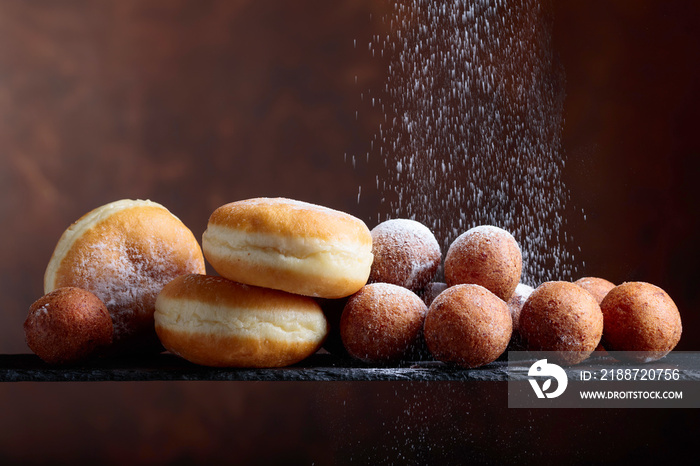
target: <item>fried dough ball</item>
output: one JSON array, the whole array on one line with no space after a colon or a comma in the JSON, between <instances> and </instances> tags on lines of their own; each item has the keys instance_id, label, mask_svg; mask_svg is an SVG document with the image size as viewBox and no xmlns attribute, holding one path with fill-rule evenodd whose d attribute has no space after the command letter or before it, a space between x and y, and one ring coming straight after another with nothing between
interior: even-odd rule
<instances>
[{"instance_id":1,"label":"fried dough ball","mask_svg":"<svg viewBox=\"0 0 700 466\"><path fill-rule=\"evenodd\" d=\"M450 286L458 284L475 284L483 286L500 298L505 301L509 300L520 280L522 269L522 254L517 242L509 232L498 227L487 225L483 225L471 229L459 236L451 245L446 255L444 269L446 283Z\"/></svg>"},{"instance_id":2,"label":"fried dough ball","mask_svg":"<svg viewBox=\"0 0 700 466\"><path fill-rule=\"evenodd\" d=\"M671 351L679 342L682 331L680 314L674 302L664 290L654 285L643 282L628 282L613 288L603 300L601 307L604 318L603 346L609 351L613 351L615 357L639 362L648 362L660 359Z\"/></svg>"}]
</instances>

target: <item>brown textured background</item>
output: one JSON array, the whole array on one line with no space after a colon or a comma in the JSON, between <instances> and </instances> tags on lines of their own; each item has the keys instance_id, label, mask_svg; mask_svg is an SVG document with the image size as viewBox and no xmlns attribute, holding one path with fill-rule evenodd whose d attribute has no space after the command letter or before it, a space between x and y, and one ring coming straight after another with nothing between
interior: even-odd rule
<instances>
[{"instance_id":1,"label":"brown textured background","mask_svg":"<svg viewBox=\"0 0 700 466\"><path fill-rule=\"evenodd\" d=\"M375 173L366 167L354 171L342 154L364 154L381 116L359 100L362 89L381 87L386 69L352 41L364 44L384 27L378 19L389 3L369 0L229 1L0 1L0 260L1 282L0 353L26 352L21 327L30 303L41 294L43 271L58 237L70 223L92 208L120 198L149 198L167 206L200 237L210 212L224 202L258 195L294 197L352 212L370 223L383 207L370 195L357 204L357 185L373 182ZM689 444L697 428L691 411L508 411L504 384L302 383L147 383L41 384L0 384L0 459L3 463L96 460L106 464L213 461L366 464L388 458L392 462L462 462L465 458L493 462L640 460L677 452ZM699 95L698 2L627 1L554 2L554 45L567 75L563 145L568 157L566 181L572 192L572 205L585 208L585 223L572 214L572 228L586 272L616 281L645 280L666 288L681 310L685 330L679 349L700 350L698 213L700 153L697 134Z\"/></svg>"}]
</instances>

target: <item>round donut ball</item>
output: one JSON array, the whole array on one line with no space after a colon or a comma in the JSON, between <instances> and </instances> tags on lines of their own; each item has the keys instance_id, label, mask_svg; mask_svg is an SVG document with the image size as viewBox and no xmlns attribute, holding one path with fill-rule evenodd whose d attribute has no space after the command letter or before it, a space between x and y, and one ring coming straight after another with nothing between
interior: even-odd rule
<instances>
[{"instance_id":1,"label":"round donut ball","mask_svg":"<svg viewBox=\"0 0 700 466\"><path fill-rule=\"evenodd\" d=\"M395 284L417 292L427 285L434 276L440 264L442 256L439 245L434 235L426 226L414 220L406 219L391 219L379 224L371 231L372 239L372 252L374 257L369 278L370 283L378 282Z\"/></svg>"},{"instance_id":2,"label":"round donut ball","mask_svg":"<svg viewBox=\"0 0 700 466\"><path fill-rule=\"evenodd\" d=\"M483 225L471 229L459 236L451 245L445 257L444 271L446 283L450 286L458 284L475 284L483 286L500 298L505 301L509 299L520 281L522 268L522 254L517 242L509 232L498 227L487 225Z\"/></svg>"},{"instance_id":3,"label":"round donut ball","mask_svg":"<svg viewBox=\"0 0 700 466\"><path fill-rule=\"evenodd\" d=\"M505 302L481 285L463 284L450 287L435 298L430 307L426 316L424 328L424 336L428 349L436 359L468 368L478 367L494 361L505 351L512 334L512 319Z\"/></svg>"},{"instance_id":4,"label":"round donut ball","mask_svg":"<svg viewBox=\"0 0 700 466\"><path fill-rule=\"evenodd\" d=\"M45 362L53 364L66 364L78 362L98 353L100 349L112 343L113 326L111 317L104 303L96 296L88 291L73 287L64 287L55 290L40 298L32 304L24 324L26 341L30 349Z\"/></svg>"},{"instance_id":5,"label":"round donut ball","mask_svg":"<svg viewBox=\"0 0 700 466\"><path fill-rule=\"evenodd\" d=\"M603 346L609 351L614 351L617 358L640 362L648 362L660 359L671 351L679 342L682 331L680 314L674 302L664 290L654 285L643 282L628 282L613 288L604 299L601 306L604 318Z\"/></svg>"},{"instance_id":6,"label":"round donut ball","mask_svg":"<svg viewBox=\"0 0 700 466\"><path fill-rule=\"evenodd\" d=\"M605 279L597 277L584 277L575 281L574 283L582 287L590 293L591 293L598 303L600 305L607 294L611 290L615 287L615 284Z\"/></svg>"},{"instance_id":7,"label":"round donut ball","mask_svg":"<svg viewBox=\"0 0 700 466\"><path fill-rule=\"evenodd\" d=\"M529 351L542 351L555 352L552 358L564 364L573 365L579 363L589 357L600 341L603 330L603 314L594 297L588 292L574 283L561 281L544 282L533 291L521 309L519 320L519 333Z\"/></svg>"},{"instance_id":8,"label":"round donut ball","mask_svg":"<svg viewBox=\"0 0 700 466\"><path fill-rule=\"evenodd\" d=\"M193 274L179 277L167 284L156 300L155 327L160 340L169 351L193 363L215 367L251 367L262 368L286 366L301 361L314 353L320 348L328 330L328 324L320 307L314 299L280 291L245 285L220 277Z\"/></svg>"},{"instance_id":9,"label":"round donut ball","mask_svg":"<svg viewBox=\"0 0 700 466\"><path fill-rule=\"evenodd\" d=\"M146 200L122 200L105 205L86 214L68 228L61 237L48 264L44 278L45 294L61 287L72 286L90 291L104 302L113 320L114 330L112 351L128 353L162 351L154 330L153 316L157 295L168 282L178 276L189 273L204 273L205 264L200 246L191 231L162 205Z\"/></svg>"},{"instance_id":10,"label":"round donut ball","mask_svg":"<svg viewBox=\"0 0 700 466\"><path fill-rule=\"evenodd\" d=\"M220 275L237 282L314 297L331 299L349 296L366 284L372 263L372 236L364 222L346 213L309 203L283 198L257 198L230 203L216 209L210 217L207 228L203 235L203 250L206 258Z\"/></svg>"},{"instance_id":11,"label":"round donut ball","mask_svg":"<svg viewBox=\"0 0 700 466\"><path fill-rule=\"evenodd\" d=\"M515 351L521 351L525 349L520 334L519 329L520 313L524 304L534 290L534 288L528 285L520 283L516 287L513 294L507 303L508 308L512 318L513 330L509 349Z\"/></svg>"},{"instance_id":12,"label":"round donut ball","mask_svg":"<svg viewBox=\"0 0 700 466\"><path fill-rule=\"evenodd\" d=\"M366 285L349 299L341 315L340 328L342 341L348 353L353 357L362 361L380 363L400 360L418 345L427 307L417 295L404 287L385 283L375 283Z\"/></svg>"}]
</instances>

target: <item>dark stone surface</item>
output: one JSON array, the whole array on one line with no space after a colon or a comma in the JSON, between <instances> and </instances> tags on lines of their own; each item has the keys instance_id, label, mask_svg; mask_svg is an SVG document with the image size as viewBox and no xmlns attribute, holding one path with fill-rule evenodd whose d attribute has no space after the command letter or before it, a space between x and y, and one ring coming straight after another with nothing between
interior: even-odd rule
<instances>
[{"instance_id":1,"label":"dark stone surface","mask_svg":"<svg viewBox=\"0 0 700 466\"><path fill-rule=\"evenodd\" d=\"M434 361L405 362L397 366L370 366L356 361L327 354L317 354L296 365L282 368L254 369L224 368L211 368L190 363L176 356L167 353L148 357L100 359L74 366L58 366L46 364L36 356L28 354L0 355L0 382L34 382L155 381L466 381L496 381L521 380L528 377L527 371L533 360L529 359L509 369L507 361L498 361L475 369L465 369ZM700 371L697 354L675 353L662 360L643 367L679 368L681 380L700 381ZM640 366L619 362L604 356L590 359L579 365L565 368L571 378L577 379L581 370L599 370Z\"/></svg>"},{"instance_id":2,"label":"dark stone surface","mask_svg":"<svg viewBox=\"0 0 700 466\"><path fill-rule=\"evenodd\" d=\"M317 354L296 365L282 368L262 369L211 368L190 363L168 353L135 359L124 358L114 359L103 359L69 367L46 364L34 355L20 354L16 355L0 355L0 381L9 382L32 381L162 381L170 380L237 381L393 381L410 380L414 381L507 380L507 362L498 362L476 369L462 369L431 361L405 363L397 367L386 367L368 366L361 363L327 354Z\"/></svg>"}]
</instances>

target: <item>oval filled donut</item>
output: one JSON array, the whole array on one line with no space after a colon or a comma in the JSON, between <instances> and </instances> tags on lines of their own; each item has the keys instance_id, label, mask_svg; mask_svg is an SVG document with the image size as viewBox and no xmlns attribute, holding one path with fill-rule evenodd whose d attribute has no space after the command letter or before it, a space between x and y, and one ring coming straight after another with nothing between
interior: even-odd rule
<instances>
[{"instance_id":1,"label":"oval filled donut","mask_svg":"<svg viewBox=\"0 0 700 466\"><path fill-rule=\"evenodd\" d=\"M282 198L256 198L227 204L216 209L210 217L202 242L205 257L215 270L222 276L237 282L309 296L324 298L341 298L353 294L367 283L373 259L371 234L364 222L348 214L324 207L299 201Z\"/></svg>"},{"instance_id":2,"label":"oval filled donut","mask_svg":"<svg viewBox=\"0 0 700 466\"><path fill-rule=\"evenodd\" d=\"M220 277L193 274L179 277L167 284L156 300L155 323L156 331L162 343L168 350L193 363L216 367L280 367L299 362L317 351L321 346L328 331L328 325L320 306L314 299L281 291L245 285Z\"/></svg>"},{"instance_id":3,"label":"oval filled donut","mask_svg":"<svg viewBox=\"0 0 700 466\"><path fill-rule=\"evenodd\" d=\"M104 302L113 320L113 346L109 352L163 351L154 330L153 312L158 293L171 279L184 274L205 272L204 260L200 246L191 231L175 216L160 204L146 200L120 200L92 210L74 223L63 233L48 264L44 278L44 292L48 293L62 287L77 287L90 291Z\"/></svg>"}]
</instances>

